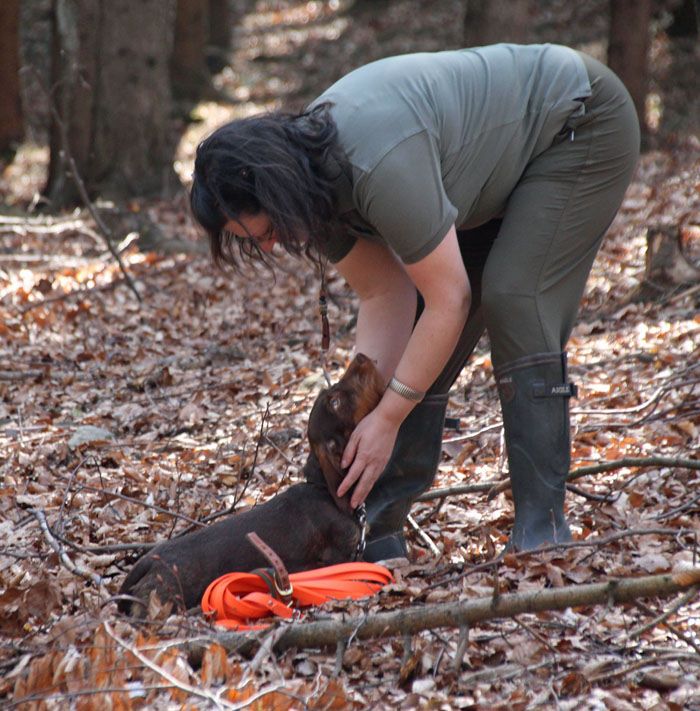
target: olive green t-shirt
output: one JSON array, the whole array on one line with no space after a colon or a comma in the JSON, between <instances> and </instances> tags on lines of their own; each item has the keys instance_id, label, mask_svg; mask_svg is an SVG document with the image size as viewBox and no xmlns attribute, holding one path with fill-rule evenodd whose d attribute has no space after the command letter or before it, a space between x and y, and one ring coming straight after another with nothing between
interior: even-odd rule
<instances>
[{"instance_id":1,"label":"olive green t-shirt","mask_svg":"<svg viewBox=\"0 0 700 711\"><path fill-rule=\"evenodd\" d=\"M420 260L439 244L453 223L459 228L474 227L502 214L509 196L529 162L549 147L570 116L584 111L582 100L592 93L583 61L573 49L555 45L499 45L471 49L406 55L383 59L354 70L329 88L312 103L330 102L344 159L338 163L331 158L323 171L334 180L339 210L349 226L346 232L326 245L329 259L336 263L348 253L358 237L386 243L407 264Z\"/></svg>"}]
</instances>

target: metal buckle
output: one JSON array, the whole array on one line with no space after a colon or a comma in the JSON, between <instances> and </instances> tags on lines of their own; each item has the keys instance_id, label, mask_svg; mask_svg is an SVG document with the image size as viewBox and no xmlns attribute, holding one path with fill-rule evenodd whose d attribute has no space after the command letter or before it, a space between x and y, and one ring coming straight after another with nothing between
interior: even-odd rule
<instances>
[{"instance_id":1,"label":"metal buckle","mask_svg":"<svg viewBox=\"0 0 700 711\"><path fill-rule=\"evenodd\" d=\"M288 589L281 589L279 582L276 575L275 575L273 579L276 593L278 594L280 599L288 598L292 596L293 592L293 586L290 581Z\"/></svg>"},{"instance_id":2,"label":"metal buckle","mask_svg":"<svg viewBox=\"0 0 700 711\"><path fill-rule=\"evenodd\" d=\"M366 537L368 530L367 516L365 504L363 503L355 509L354 514L360 529L360 537L355 552L355 560L361 559L364 553L366 546Z\"/></svg>"}]
</instances>

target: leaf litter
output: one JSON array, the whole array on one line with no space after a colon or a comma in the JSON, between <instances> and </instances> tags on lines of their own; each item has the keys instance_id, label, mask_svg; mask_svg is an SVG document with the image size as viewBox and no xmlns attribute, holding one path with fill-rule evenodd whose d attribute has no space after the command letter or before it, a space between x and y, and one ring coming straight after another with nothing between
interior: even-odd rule
<instances>
[{"instance_id":1,"label":"leaf litter","mask_svg":"<svg viewBox=\"0 0 700 711\"><path fill-rule=\"evenodd\" d=\"M647 610L631 605L537 613L475 626L458 661L459 630L438 629L407 638L350 643L344 651L292 650L255 661L225 651L213 638L198 660L187 654L187 641L212 635L211 625L197 615L175 615L151 599L149 624L137 627L118 617L111 597L143 545L174 536L220 512L244 510L300 478L305 456L306 416L324 381L317 306L319 281L310 266L284 258L275 281L262 271L246 278L222 274L198 254L165 255L127 250L123 258L145 297L140 307L120 281L119 270L89 237L90 220L77 212L70 233L38 234L27 221L21 234L0 225L5 253L49 255L43 261L7 264L0 274L0 332L3 356L0 377L0 524L3 546L0 556L0 699L30 707L199 708L247 705L263 708L433 707L448 708L700 708L699 652L676 634L700 644L700 601L692 600L669 618L631 640L629 632L667 609L670 601L646 600ZM691 256L700 254L700 141L692 135L644 155L634 182L597 258L569 348L572 377L581 385L573 410L573 469L628 458L660 457L697 460L700 419L700 325L698 292L688 288L653 302L628 301L644 273L645 230L652 222L679 225ZM494 590L513 592L655 573L697 564L699 470L660 464L642 467L621 466L577 479L566 505L576 539L583 542L631 530L644 531L606 544L505 559L496 574L486 563L502 548L512 523L512 503L506 490L488 502L485 492L417 503L412 516L440 553L436 557L420 535L409 529L411 563L395 570L397 582L370 601L330 604L307 615L319 619L492 595ZM199 105L200 121L185 132L176 165L187 175L197 139L218 123L318 89L352 66L382 54L459 45L452 28L459 3L446 1L427 13L415 2L392 2L373 23L352 23L343 2L258 3L241 22L233 65L216 80L236 93L238 105ZM453 418L435 488L495 481L506 476L498 403L485 338L452 391L448 416ZM326 360L331 379L338 378L351 356L355 299L338 276L329 276L329 311L334 339ZM170 235L195 244L198 237L182 201L139 203ZM286 56L296 58L309 70L303 81ZM44 515L54 546L39 524Z\"/></svg>"}]
</instances>

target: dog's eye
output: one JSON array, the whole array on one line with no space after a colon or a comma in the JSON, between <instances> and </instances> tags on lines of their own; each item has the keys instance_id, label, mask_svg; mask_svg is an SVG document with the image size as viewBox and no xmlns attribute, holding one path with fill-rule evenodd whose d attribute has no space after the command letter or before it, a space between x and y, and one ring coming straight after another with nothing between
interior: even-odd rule
<instances>
[{"instance_id":1,"label":"dog's eye","mask_svg":"<svg viewBox=\"0 0 700 711\"><path fill-rule=\"evenodd\" d=\"M342 406L342 399L339 394L334 394L328 401L329 406L332 411L337 414L340 410Z\"/></svg>"}]
</instances>

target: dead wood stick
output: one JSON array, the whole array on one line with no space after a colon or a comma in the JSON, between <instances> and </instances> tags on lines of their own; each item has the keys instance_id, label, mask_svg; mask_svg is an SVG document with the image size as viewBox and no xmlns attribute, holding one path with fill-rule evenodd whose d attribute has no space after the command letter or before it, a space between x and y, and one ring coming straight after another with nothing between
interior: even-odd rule
<instances>
[{"instance_id":1,"label":"dead wood stick","mask_svg":"<svg viewBox=\"0 0 700 711\"><path fill-rule=\"evenodd\" d=\"M647 631L660 624L663 624L682 607L686 605L698 592L698 586L693 586L688 590L666 610L662 614L655 616L652 620L647 623L637 627L630 631L627 636L630 640L640 636Z\"/></svg>"},{"instance_id":2,"label":"dead wood stick","mask_svg":"<svg viewBox=\"0 0 700 711\"><path fill-rule=\"evenodd\" d=\"M631 602L640 597L660 597L670 595L700 583L700 567L675 573L634 578L615 579L602 583L569 586L523 593L510 593L456 602L411 607L362 617L347 617L343 619L290 624L276 644L276 649L336 646L338 642L354 633L358 639L380 638L417 633L424 630L445 627L458 627L521 614L563 609L574 606L587 606L599 604ZM214 640L230 651L238 651L259 645L260 639L245 633L221 632L213 636Z\"/></svg>"},{"instance_id":3,"label":"dead wood stick","mask_svg":"<svg viewBox=\"0 0 700 711\"><path fill-rule=\"evenodd\" d=\"M689 646L695 650L696 654L700 655L700 645L696 642L688 635L683 632L665 619L659 622L673 634ZM649 607L640 601L635 601L634 603L637 608L650 615L655 614ZM680 600L684 602L686 597L692 599L692 595L688 596L687 594ZM697 593L698 585L690 589L693 590ZM677 612L681 605L679 604L675 611Z\"/></svg>"},{"instance_id":4,"label":"dead wood stick","mask_svg":"<svg viewBox=\"0 0 700 711\"><path fill-rule=\"evenodd\" d=\"M207 701L217 708L222 709L237 709L242 706L230 703L223 699L217 694L215 694L205 689L196 687L181 681L164 668L155 663L138 649L121 639L111 628L108 622L104 621L103 627L107 635L113 639L117 645L126 651L148 668L162 678L170 685L183 691L189 695L203 699Z\"/></svg>"},{"instance_id":5,"label":"dead wood stick","mask_svg":"<svg viewBox=\"0 0 700 711\"><path fill-rule=\"evenodd\" d=\"M509 553L514 559L521 559L555 551L560 553L573 548L601 548L621 539L636 536L654 535L671 536L677 537L695 533L695 529L687 528L642 528L640 529L629 529L613 533L606 536L597 536L581 540L576 540L565 543L555 543L547 545L543 545L536 549ZM443 587L447 584L452 584L461 579L475 573L493 569L502 562L502 558L498 557L472 566L447 579L440 579L428 585L424 590L428 591Z\"/></svg>"},{"instance_id":6,"label":"dead wood stick","mask_svg":"<svg viewBox=\"0 0 700 711\"><path fill-rule=\"evenodd\" d=\"M77 164L70 149L70 143L67 128L56 106L52 94L45 90L50 112L55 122L59 132L62 148L70 168L70 175L85 206L93 218L100 232L106 247L117 263L127 285L137 298L138 302L142 303L142 298L119 253L112 244L112 233L103 220L89 197L87 190L78 170ZM39 86L43 87L43 83L39 82Z\"/></svg>"},{"instance_id":7,"label":"dead wood stick","mask_svg":"<svg viewBox=\"0 0 700 711\"><path fill-rule=\"evenodd\" d=\"M80 484L75 488L75 492L78 493L83 490L97 493L109 498L117 498L155 511L162 514L183 520L192 526L203 527L205 524L188 516L174 512L154 504L149 504L136 498L116 492L108 491L102 488L84 484Z\"/></svg>"},{"instance_id":8,"label":"dead wood stick","mask_svg":"<svg viewBox=\"0 0 700 711\"><path fill-rule=\"evenodd\" d=\"M416 501L426 501L464 494L477 493L487 493L502 482L499 480L491 480L483 483L458 485L450 487L439 488L428 491L416 498Z\"/></svg>"},{"instance_id":9,"label":"dead wood stick","mask_svg":"<svg viewBox=\"0 0 700 711\"><path fill-rule=\"evenodd\" d=\"M625 467L640 467L663 466L700 470L700 460L655 456L654 457L640 458L631 457L608 461L600 464L582 467L570 472L567 478L567 482L592 474L599 473ZM510 479L501 482L492 489L487 496L488 501L492 500L497 494L510 489Z\"/></svg>"},{"instance_id":10,"label":"dead wood stick","mask_svg":"<svg viewBox=\"0 0 700 711\"><path fill-rule=\"evenodd\" d=\"M89 580L99 587L103 581L101 577L93 572L85 569L73 562L60 545L51 531L43 511L33 508L30 512L37 520L46 540L52 549L55 551L63 565L72 573Z\"/></svg>"},{"instance_id":11,"label":"dead wood stick","mask_svg":"<svg viewBox=\"0 0 700 711\"><path fill-rule=\"evenodd\" d=\"M44 370L27 370L25 371L0 371L0 381L9 381L27 379L35 378L44 376L47 372Z\"/></svg>"},{"instance_id":12,"label":"dead wood stick","mask_svg":"<svg viewBox=\"0 0 700 711\"><path fill-rule=\"evenodd\" d=\"M18 315L23 315L35 309L52 304L57 302L69 300L73 298L87 297L97 293L110 291L121 285L124 280L124 276L113 279L110 283L78 288L31 302L17 311ZM186 262L179 262L155 269L152 268L149 276L154 277L183 267Z\"/></svg>"},{"instance_id":13,"label":"dead wood stick","mask_svg":"<svg viewBox=\"0 0 700 711\"><path fill-rule=\"evenodd\" d=\"M662 466L684 468L700 470L700 460L681 458L654 456L655 457L637 458L631 457L608 461L593 465L583 466L571 471L567 477L567 481L573 481L581 477L613 470L624 467L641 467ZM488 501L498 494L510 488L510 480L504 480L493 480L478 484L459 485L431 490L417 497L416 501L426 501L463 494L489 492Z\"/></svg>"},{"instance_id":14,"label":"dead wood stick","mask_svg":"<svg viewBox=\"0 0 700 711\"><path fill-rule=\"evenodd\" d=\"M407 516L407 521L410 526L427 546L435 557L438 557L442 554L435 544L425 531L423 531L419 525L409 513Z\"/></svg>"}]
</instances>

